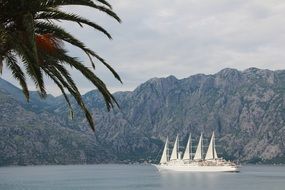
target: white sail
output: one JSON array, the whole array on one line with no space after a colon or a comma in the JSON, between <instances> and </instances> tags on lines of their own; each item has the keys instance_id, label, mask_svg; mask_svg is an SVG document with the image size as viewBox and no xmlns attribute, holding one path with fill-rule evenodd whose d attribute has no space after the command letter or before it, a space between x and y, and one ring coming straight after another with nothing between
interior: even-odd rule
<instances>
[{"instance_id":1,"label":"white sail","mask_svg":"<svg viewBox=\"0 0 285 190\"><path fill-rule=\"evenodd\" d=\"M205 160L210 160L219 158L217 156L217 155L215 147L215 139L214 132L213 132L210 142L206 155Z\"/></svg>"},{"instance_id":2,"label":"white sail","mask_svg":"<svg viewBox=\"0 0 285 190\"><path fill-rule=\"evenodd\" d=\"M160 162L160 164L163 164L168 162L167 154L168 146L168 137L167 137L164 148L162 156Z\"/></svg>"},{"instance_id":3,"label":"white sail","mask_svg":"<svg viewBox=\"0 0 285 190\"><path fill-rule=\"evenodd\" d=\"M202 153L203 155L202 150L202 134L201 134L198 145L196 151L194 158L194 160L201 160L202 158Z\"/></svg>"},{"instance_id":4,"label":"white sail","mask_svg":"<svg viewBox=\"0 0 285 190\"><path fill-rule=\"evenodd\" d=\"M213 141L214 133L213 134L210 141L207 152L205 158L205 160L209 160L214 159L213 145Z\"/></svg>"},{"instance_id":5,"label":"white sail","mask_svg":"<svg viewBox=\"0 0 285 190\"><path fill-rule=\"evenodd\" d=\"M183 157L183 160L191 160L191 157L190 152L192 149L191 137L191 133L190 133L186 147ZM190 146L191 144L191 148Z\"/></svg>"},{"instance_id":6,"label":"white sail","mask_svg":"<svg viewBox=\"0 0 285 190\"><path fill-rule=\"evenodd\" d=\"M177 160L178 156L178 135L177 135L174 145L170 159L171 160Z\"/></svg>"}]
</instances>

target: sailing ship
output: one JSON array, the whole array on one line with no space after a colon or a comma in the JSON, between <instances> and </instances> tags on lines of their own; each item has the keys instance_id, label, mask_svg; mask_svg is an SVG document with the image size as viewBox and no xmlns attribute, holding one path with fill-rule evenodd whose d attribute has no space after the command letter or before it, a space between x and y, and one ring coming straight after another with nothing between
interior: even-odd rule
<instances>
[{"instance_id":1,"label":"sailing ship","mask_svg":"<svg viewBox=\"0 0 285 190\"><path fill-rule=\"evenodd\" d=\"M172 152L170 158L168 156L169 149L168 148L168 139L167 137L161 158L160 163L161 164L155 165L159 171L160 170L184 171L187 172L238 172L239 170L238 166L234 162L228 161L222 158L219 158L216 151L215 142L215 136L214 132L213 132L205 157L203 157L203 135L201 134L194 157L192 157L192 150L191 133L189 136L186 147L185 151L182 158L182 152L179 152L179 139L178 135L177 135Z\"/></svg>"}]
</instances>

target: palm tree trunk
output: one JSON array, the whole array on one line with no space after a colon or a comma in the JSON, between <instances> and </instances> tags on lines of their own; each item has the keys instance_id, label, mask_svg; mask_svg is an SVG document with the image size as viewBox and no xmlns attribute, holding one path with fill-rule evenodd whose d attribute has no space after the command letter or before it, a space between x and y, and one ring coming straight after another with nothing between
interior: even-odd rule
<instances>
[{"instance_id":1,"label":"palm tree trunk","mask_svg":"<svg viewBox=\"0 0 285 190\"><path fill-rule=\"evenodd\" d=\"M30 13L25 13L20 20L19 27L21 27L23 31L22 35L23 39L22 40L24 41L32 56L30 57L34 59L33 61L34 63L38 63L38 58L37 47L35 41L35 37L34 22L33 15Z\"/></svg>"}]
</instances>

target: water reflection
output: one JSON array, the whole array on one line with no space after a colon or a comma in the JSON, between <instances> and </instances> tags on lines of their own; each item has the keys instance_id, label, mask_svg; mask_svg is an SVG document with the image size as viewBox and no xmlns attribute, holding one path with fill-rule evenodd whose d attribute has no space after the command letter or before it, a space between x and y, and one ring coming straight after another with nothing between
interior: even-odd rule
<instances>
[{"instance_id":1,"label":"water reflection","mask_svg":"<svg viewBox=\"0 0 285 190\"><path fill-rule=\"evenodd\" d=\"M208 190L242 190L269 190L281 190L285 184L285 172L284 167L277 168L260 166L259 167L253 166L255 167L244 167L240 173L194 173L180 172L164 171L159 173L161 189L171 190L176 189L181 189Z\"/></svg>"},{"instance_id":2,"label":"water reflection","mask_svg":"<svg viewBox=\"0 0 285 190\"><path fill-rule=\"evenodd\" d=\"M165 189L177 189L183 187L191 187L194 189L213 189L217 184L222 183L220 182L224 180L223 176L225 175L222 173L196 173L178 172L174 172L166 171L160 173L160 178L161 186Z\"/></svg>"},{"instance_id":3,"label":"water reflection","mask_svg":"<svg viewBox=\"0 0 285 190\"><path fill-rule=\"evenodd\" d=\"M184 189L195 190L281 190L285 189L285 167L267 167L261 166L247 167L243 167L240 173L198 173L176 172L159 172L155 167L148 165L89 165L87 166L48 166L26 167L14 167L0 168L0 190L89 190L115 190L177 190Z\"/></svg>"}]
</instances>

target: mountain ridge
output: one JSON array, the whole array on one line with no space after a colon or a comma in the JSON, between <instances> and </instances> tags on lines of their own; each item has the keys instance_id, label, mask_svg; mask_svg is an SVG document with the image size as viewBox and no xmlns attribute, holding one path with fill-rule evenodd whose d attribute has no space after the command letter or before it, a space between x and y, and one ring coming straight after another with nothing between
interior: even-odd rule
<instances>
[{"instance_id":1,"label":"mountain ridge","mask_svg":"<svg viewBox=\"0 0 285 190\"><path fill-rule=\"evenodd\" d=\"M180 132L183 143L191 131L193 135L198 137L201 132L210 137L211 132L215 131L218 137L217 142L221 145L218 151L221 156L243 162L265 162L273 160L284 161L285 133L285 116L284 112L285 104L285 70L274 71L251 68L242 71L226 68L215 74L208 75L200 74L181 79L171 76L163 78L153 78L138 86L134 91L120 92L113 93L120 105L120 109L116 108L108 113L101 95L96 91L92 91L83 95L84 100L94 116L97 130L95 136L91 133L83 115L75 102L71 102L75 109L75 119L71 121L67 117L67 108L64 101L59 101L48 109L44 108L44 113L50 117L61 121L63 128L79 134L84 134L86 138L95 139L98 146L108 152L106 160L114 162L125 161L153 160L162 147L163 141L168 135L172 139ZM99 158L104 155L97 154L99 164ZM48 119L42 116L41 121ZM86 156L87 149L82 155ZM95 163L92 161L86 163Z\"/></svg>"}]
</instances>

